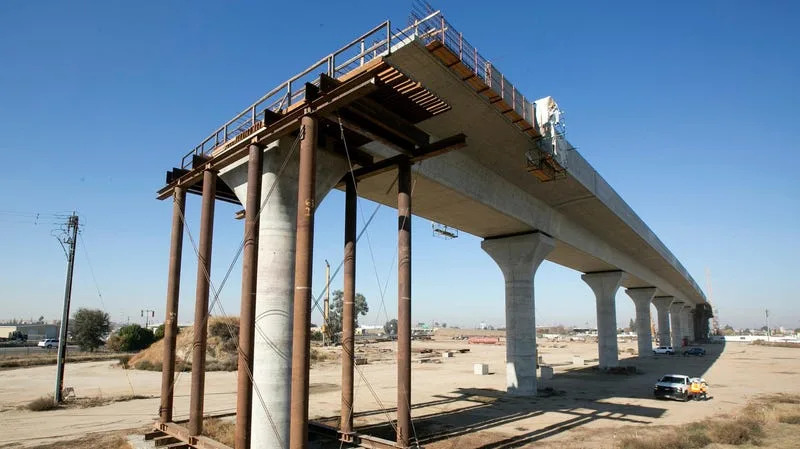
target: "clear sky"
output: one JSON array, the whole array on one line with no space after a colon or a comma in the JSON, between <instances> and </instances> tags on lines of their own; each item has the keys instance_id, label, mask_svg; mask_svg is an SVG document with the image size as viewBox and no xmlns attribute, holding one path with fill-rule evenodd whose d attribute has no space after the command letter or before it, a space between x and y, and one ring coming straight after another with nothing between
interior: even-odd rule
<instances>
[{"instance_id":1,"label":"clear sky","mask_svg":"<svg viewBox=\"0 0 800 449\"><path fill-rule=\"evenodd\" d=\"M109 2L5 1L0 6L0 148L5 169L0 179L0 318L60 317L66 261L48 220L34 221L33 214L79 211L85 248L78 248L73 307L104 307L114 320L138 321L141 308L155 309L163 320L172 204L154 199L166 171L210 132L273 87L388 17L399 26L406 23L410 2L265 2ZM504 2L488 9L485 2L436 2L450 21L530 99L552 95L567 114L569 140L659 236L705 290L708 268L721 323L741 327L762 327L764 309L769 307L771 324L800 328L800 151L800 88L800 3L789 1L725 1L693 2ZM470 235L447 241L432 237L428 220L414 219L413 319L473 326L482 321L501 326L504 320L503 283L500 271ZM361 323L380 324L396 315L396 211L382 207L369 230L371 245L359 243L358 290L366 295L372 312ZM595 325L594 296L576 272L545 261L536 276L537 324ZM321 291L325 258L338 263L342 255L343 194L333 191L318 208L313 289ZM212 277L218 284L231 263L242 234L242 222L232 219L238 208L220 203L217 208ZM185 245L180 322L191 321L196 265L188 238ZM238 263L221 296L226 313L238 314L240 274ZM618 324L625 326L635 310L622 289L617 298ZM194 236L198 233L199 197L191 196L186 209ZM104 301L99 299L87 262L91 263ZM363 210L369 215L375 204L363 201ZM388 278L384 302L380 293Z\"/></svg>"}]
</instances>

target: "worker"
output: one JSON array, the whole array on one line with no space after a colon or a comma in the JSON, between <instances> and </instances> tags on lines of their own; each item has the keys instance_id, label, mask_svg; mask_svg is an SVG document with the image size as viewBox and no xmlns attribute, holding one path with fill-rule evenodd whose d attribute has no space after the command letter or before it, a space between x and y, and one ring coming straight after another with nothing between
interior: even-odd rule
<instances>
[{"instance_id":1,"label":"worker","mask_svg":"<svg viewBox=\"0 0 800 449\"><path fill-rule=\"evenodd\" d=\"M699 378L692 378L689 390L690 395L693 399L698 400L703 399L703 400L707 399L708 385L705 379Z\"/></svg>"}]
</instances>

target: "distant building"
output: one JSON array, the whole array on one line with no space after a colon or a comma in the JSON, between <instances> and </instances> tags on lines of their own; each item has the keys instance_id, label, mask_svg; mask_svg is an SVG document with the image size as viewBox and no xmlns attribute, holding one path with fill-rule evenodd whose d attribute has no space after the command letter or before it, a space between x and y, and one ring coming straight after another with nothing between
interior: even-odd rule
<instances>
[{"instance_id":1,"label":"distant building","mask_svg":"<svg viewBox=\"0 0 800 449\"><path fill-rule=\"evenodd\" d=\"M29 341L58 338L59 330L59 325L53 324L16 324L14 325L4 325L0 326L0 338L5 339L9 339L11 334L16 331L19 331L28 336Z\"/></svg>"}]
</instances>

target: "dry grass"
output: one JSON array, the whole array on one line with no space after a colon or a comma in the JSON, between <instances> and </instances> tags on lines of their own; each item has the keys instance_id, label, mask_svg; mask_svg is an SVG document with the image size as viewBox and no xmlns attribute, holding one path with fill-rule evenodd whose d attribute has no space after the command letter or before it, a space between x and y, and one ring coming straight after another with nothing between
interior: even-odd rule
<instances>
[{"instance_id":1,"label":"dry grass","mask_svg":"<svg viewBox=\"0 0 800 449\"><path fill-rule=\"evenodd\" d=\"M777 347L790 348L800 348L800 343L786 342L774 342L770 341L770 342L763 340L756 340L751 343L752 345L763 346Z\"/></svg>"},{"instance_id":2,"label":"dry grass","mask_svg":"<svg viewBox=\"0 0 800 449\"><path fill-rule=\"evenodd\" d=\"M712 444L737 446L748 445L768 447L784 447L782 440L788 439L794 441L800 440L800 433L791 427L800 423L800 395L777 394L761 396L752 401L736 415L725 415L705 419L699 422L681 426L653 428L637 433L633 436L622 438L619 443L620 449L700 449ZM789 432L782 426L790 426Z\"/></svg>"},{"instance_id":3,"label":"dry grass","mask_svg":"<svg viewBox=\"0 0 800 449\"><path fill-rule=\"evenodd\" d=\"M141 399L149 399L157 396L137 395L132 395L106 396L99 396L75 398L66 401L61 404L56 405L52 395L44 396L36 399L18 408L23 409L33 411L45 411L69 408L88 408L101 406L116 402L122 402Z\"/></svg>"},{"instance_id":4,"label":"dry grass","mask_svg":"<svg viewBox=\"0 0 800 449\"><path fill-rule=\"evenodd\" d=\"M0 369L22 368L27 367L56 364L57 358L56 353L50 354L36 354L30 355L0 358ZM86 355L69 355L65 358L67 362L81 362L100 361L113 359L121 357L119 353L86 353Z\"/></svg>"},{"instance_id":5,"label":"dry grass","mask_svg":"<svg viewBox=\"0 0 800 449\"><path fill-rule=\"evenodd\" d=\"M35 448L42 449L84 449L88 448L97 449L132 449L126 439L127 435L133 433L142 433L150 428L142 429L133 430L133 429L118 431L108 431L89 434L76 439L58 441L50 443L37 444Z\"/></svg>"},{"instance_id":6,"label":"dry grass","mask_svg":"<svg viewBox=\"0 0 800 449\"><path fill-rule=\"evenodd\" d=\"M203 423L203 435L213 439L230 447L234 447L235 423L233 420L226 420L218 418L206 418Z\"/></svg>"},{"instance_id":7,"label":"dry grass","mask_svg":"<svg viewBox=\"0 0 800 449\"><path fill-rule=\"evenodd\" d=\"M60 405L55 404L53 395L48 395L33 400L27 404L21 407L22 408L32 411L45 411L52 410L60 408Z\"/></svg>"}]
</instances>

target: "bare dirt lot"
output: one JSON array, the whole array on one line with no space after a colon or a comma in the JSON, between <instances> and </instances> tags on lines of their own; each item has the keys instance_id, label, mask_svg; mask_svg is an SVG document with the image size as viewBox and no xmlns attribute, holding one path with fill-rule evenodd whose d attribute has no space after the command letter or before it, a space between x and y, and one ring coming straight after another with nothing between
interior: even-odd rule
<instances>
[{"instance_id":1,"label":"bare dirt lot","mask_svg":"<svg viewBox=\"0 0 800 449\"><path fill-rule=\"evenodd\" d=\"M504 345L470 345L462 341L438 340L413 343L415 359L431 357L432 361L412 365L414 429L421 445L432 448L514 447L528 445L558 447L580 442L579 447L614 447L617 429L633 426L683 424L741 408L754 396L770 393L800 393L800 349L744 345L706 345L707 357L658 356L630 357L626 350L635 347L635 342L620 344L622 365L635 365L642 374L616 375L595 372L589 363L581 367L572 364L573 355L596 359L596 343L538 341L543 363L554 366L555 378L541 382L541 387L551 387L556 394L543 398L512 398L505 395ZM16 407L52 392L55 366L0 371L0 417L3 423L0 447L33 447L60 439L73 439L90 433L135 428L148 424L157 414L158 398L114 403L98 407L35 412L20 410ZM394 343L379 343L359 347L370 363L358 367L355 383L356 425L362 432L393 439L388 419L393 418L392 404L396 401ZM65 385L72 386L79 397L103 395L159 395L160 373L121 369L112 362L91 362L68 365ZM336 360L319 363L311 370L311 418L333 421L339 410L340 366ZM698 402L665 401L652 399L652 386L659 376L670 372L704 377L710 382L712 400ZM235 405L235 372L209 372L206 381L206 412L212 414L231 413ZM190 374L183 373L176 384L176 420L187 416ZM473 363L488 363L491 375L483 376L473 374ZM468 349L469 353L455 353L452 358L440 358L438 351ZM418 352L423 349L435 350L427 355Z\"/></svg>"}]
</instances>

